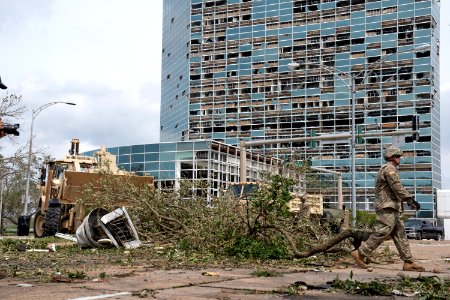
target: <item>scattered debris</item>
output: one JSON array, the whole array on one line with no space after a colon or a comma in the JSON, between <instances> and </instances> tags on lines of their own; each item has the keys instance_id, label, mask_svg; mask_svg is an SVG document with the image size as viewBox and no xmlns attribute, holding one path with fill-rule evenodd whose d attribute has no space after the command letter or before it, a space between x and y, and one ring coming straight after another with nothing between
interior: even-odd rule
<instances>
[{"instance_id":1,"label":"scattered debris","mask_svg":"<svg viewBox=\"0 0 450 300\"><path fill-rule=\"evenodd\" d=\"M387 296L391 294L390 287L389 285L383 282L376 280L368 282L363 282L355 280L352 280L353 275L350 273L350 279L345 280L341 280L337 278L332 281L331 284L332 287L338 289L343 290L351 294L356 294L364 296Z\"/></svg>"},{"instance_id":2,"label":"scattered debris","mask_svg":"<svg viewBox=\"0 0 450 300\"><path fill-rule=\"evenodd\" d=\"M87 276L85 272L84 271L80 271L76 270L75 272L70 272L68 273L68 277L74 279L85 279Z\"/></svg>"},{"instance_id":3,"label":"scattered debris","mask_svg":"<svg viewBox=\"0 0 450 300\"><path fill-rule=\"evenodd\" d=\"M363 282L352 279L352 272L350 275L350 279L344 280L337 278L331 282L333 288L339 289L351 294L356 294L366 296L386 296L390 295L412 297L419 295L421 299L448 299L448 293L450 290L450 281L447 279L443 279L436 276L418 276L417 278L401 275L397 279L375 280L368 282Z\"/></svg>"},{"instance_id":4,"label":"scattered debris","mask_svg":"<svg viewBox=\"0 0 450 300\"><path fill-rule=\"evenodd\" d=\"M108 211L102 208L97 208L93 210L84 218L83 222L76 231L75 236L66 234L58 233L55 236L76 242L81 248L97 248L124 247L127 249L136 248L141 245L137 232L129 216L125 207L121 207L109 213Z\"/></svg>"},{"instance_id":5,"label":"scattered debris","mask_svg":"<svg viewBox=\"0 0 450 300\"><path fill-rule=\"evenodd\" d=\"M100 208L96 208L89 213L84 219L82 223L78 228L75 235L77 240L77 244L82 248L108 248L113 246L111 245L106 245L103 243L98 243L99 240L106 239L108 238L108 236L101 225L100 218L108 213L107 209Z\"/></svg>"},{"instance_id":6,"label":"scattered debris","mask_svg":"<svg viewBox=\"0 0 450 300\"><path fill-rule=\"evenodd\" d=\"M206 271L201 273L203 274L201 275L208 276L219 276L221 275L217 272L210 272Z\"/></svg>"},{"instance_id":7,"label":"scattered debris","mask_svg":"<svg viewBox=\"0 0 450 300\"><path fill-rule=\"evenodd\" d=\"M367 272L373 272L374 269L372 267L368 267L367 270Z\"/></svg>"},{"instance_id":8,"label":"scattered debris","mask_svg":"<svg viewBox=\"0 0 450 300\"><path fill-rule=\"evenodd\" d=\"M25 252L27 249L27 244L25 243L18 243L16 247L17 250L21 252Z\"/></svg>"},{"instance_id":9,"label":"scattered debris","mask_svg":"<svg viewBox=\"0 0 450 300\"><path fill-rule=\"evenodd\" d=\"M144 289L140 291L134 291L132 292L132 296L136 296L140 298L147 298L150 294L154 299L155 291L151 289Z\"/></svg>"},{"instance_id":10,"label":"scattered debris","mask_svg":"<svg viewBox=\"0 0 450 300\"><path fill-rule=\"evenodd\" d=\"M391 292L396 296L402 296L409 297L413 297L419 294L419 292L408 292L402 291L395 289Z\"/></svg>"},{"instance_id":11,"label":"scattered debris","mask_svg":"<svg viewBox=\"0 0 450 300\"><path fill-rule=\"evenodd\" d=\"M61 233L56 233L55 236L61 238L75 242L77 242L77 238L73 235Z\"/></svg>"},{"instance_id":12,"label":"scattered debris","mask_svg":"<svg viewBox=\"0 0 450 300\"><path fill-rule=\"evenodd\" d=\"M101 218L101 225L104 230L113 243L117 247L116 243L128 249L133 248L138 248L141 244L137 232L129 216L125 207L124 207L113 210L114 211L105 215Z\"/></svg>"},{"instance_id":13,"label":"scattered debris","mask_svg":"<svg viewBox=\"0 0 450 300\"><path fill-rule=\"evenodd\" d=\"M300 281L298 281L296 282L290 286L291 290L295 292L295 294L303 294L307 289L308 291L308 284L306 282Z\"/></svg>"},{"instance_id":14,"label":"scattered debris","mask_svg":"<svg viewBox=\"0 0 450 300\"><path fill-rule=\"evenodd\" d=\"M109 294L103 294L95 296L89 296L77 298L73 298L70 300L92 300L97 299L112 298L116 298L116 299L120 296L130 295L134 295L133 293L129 292L117 292L119 293Z\"/></svg>"},{"instance_id":15,"label":"scattered debris","mask_svg":"<svg viewBox=\"0 0 450 300\"><path fill-rule=\"evenodd\" d=\"M55 243L52 243L48 245L47 248L50 252L56 252L56 247Z\"/></svg>"},{"instance_id":16,"label":"scattered debris","mask_svg":"<svg viewBox=\"0 0 450 300\"><path fill-rule=\"evenodd\" d=\"M73 281L72 280L72 279L59 275L53 275L52 278L52 282L68 283Z\"/></svg>"},{"instance_id":17,"label":"scattered debris","mask_svg":"<svg viewBox=\"0 0 450 300\"><path fill-rule=\"evenodd\" d=\"M442 270L438 268L434 268L433 271L433 273L438 274L442 273Z\"/></svg>"},{"instance_id":18,"label":"scattered debris","mask_svg":"<svg viewBox=\"0 0 450 300\"><path fill-rule=\"evenodd\" d=\"M320 272L325 272L325 268L322 266L320 266L317 268L312 269L312 271L317 272L315 273Z\"/></svg>"},{"instance_id":19,"label":"scattered debris","mask_svg":"<svg viewBox=\"0 0 450 300\"><path fill-rule=\"evenodd\" d=\"M113 244L111 240L110 239L106 239L107 238L103 239L99 239L97 242L102 245L111 246L113 246Z\"/></svg>"},{"instance_id":20,"label":"scattered debris","mask_svg":"<svg viewBox=\"0 0 450 300\"><path fill-rule=\"evenodd\" d=\"M310 285L303 281L297 281L287 287L280 290L277 292L286 293L287 293L291 295L300 295L304 294L307 290L327 290L331 289L329 284L323 285Z\"/></svg>"},{"instance_id":21,"label":"scattered debris","mask_svg":"<svg viewBox=\"0 0 450 300\"><path fill-rule=\"evenodd\" d=\"M18 287L25 287L23 288L33 287L33 285L31 284L21 283L23 284L17 284Z\"/></svg>"}]
</instances>

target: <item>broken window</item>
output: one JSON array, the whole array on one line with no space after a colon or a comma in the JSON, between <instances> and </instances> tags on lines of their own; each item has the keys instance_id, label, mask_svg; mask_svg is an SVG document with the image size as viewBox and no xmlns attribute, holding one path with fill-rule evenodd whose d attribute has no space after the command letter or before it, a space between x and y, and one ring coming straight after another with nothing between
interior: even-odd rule
<instances>
[{"instance_id":1,"label":"broken window","mask_svg":"<svg viewBox=\"0 0 450 300\"><path fill-rule=\"evenodd\" d=\"M416 24L416 28L417 30L426 29L430 29L431 27L431 22L428 22L424 23Z\"/></svg>"},{"instance_id":2,"label":"broken window","mask_svg":"<svg viewBox=\"0 0 450 300\"><path fill-rule=\"evenodd\" d=\"M352 45L360 44L364 44L365 40L364 38L356 38L351 40Z\"/></svg>"},{"instance_id":3,"label":"broken window","mask_svg":"<svg viewBox=\"0 0 450 300\"><path fill-rule=\"evenodd\" d=\"M397 33L397 27L392 27L388 28L383 28L383 31L382 29L383 34L388 34Z\"/></svg>"},{"instance_id":4,"label":"broken window","mask_svg":"<svg viewBox=\"0 0 450 300\"><path fill-rule=\"evenodd\" d=\"M430 51L424 51L422 52L416 52L416 57L418 58L429 57L430 55Z\"/></svg>"},{"instance_id":5,"label":"broken window","mask_svg":"<svg viewBox=\"0 0 450 300\"><path fill-rule=\"evenodd\" d=\"M296 13L301 13L306 12L306 0L302 1L295 1L293 4L293 12Z\"/></svg>"},{"instance_id":6,"label":"broken window","mask_svg":"<svg viewBox=\"0 0 450 300\"><path fill-rule=\"evenodd\" d=\"M378 62L380 59L380 57L379 56L375 56L373 57L369 57L368 56L367 61L369 64L372 63Z\"/></svg>"}]
</instances>

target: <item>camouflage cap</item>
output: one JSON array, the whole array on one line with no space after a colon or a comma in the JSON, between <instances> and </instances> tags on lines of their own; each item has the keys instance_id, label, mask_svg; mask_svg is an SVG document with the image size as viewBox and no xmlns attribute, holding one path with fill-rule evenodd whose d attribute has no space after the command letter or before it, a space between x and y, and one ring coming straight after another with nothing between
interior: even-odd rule
<instances>
[{"instance_id":1,"label":"camouflage cap","mask_svg":"<svg viewBox=\"0 0 450 300\"><path fill-rule=\"evenodd\" d=\"M387 159L388 159L394 156L402 156L403 153L401 149L397 147L393 146L391 146L387 148L384 154L384 158Z\"/></svg>"}]
</instances>

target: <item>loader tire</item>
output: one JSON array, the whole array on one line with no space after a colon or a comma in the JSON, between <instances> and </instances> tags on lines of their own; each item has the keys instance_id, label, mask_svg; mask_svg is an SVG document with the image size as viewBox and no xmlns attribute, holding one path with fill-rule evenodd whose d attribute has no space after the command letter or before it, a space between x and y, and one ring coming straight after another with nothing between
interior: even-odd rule
<instances>
[{"instance_id":1,"label":"loader tire","mask_svg":"<svg viewBox=\"0 0 450 300\"><path fill-rule=\"evenodd\" d=\"M60 219L61 211L61 207L57 206L59 207L48 207L45 217L44 228L44 236L54 236L59 230Z\"/></svg>"},{"instance_id":2,"label":"loader tire","mask_svg":"<svg viewBox=\"0 0 450 300\"><path fill-rule=\"evenodd\" d=\"M34 219L34 223L33 227L34 237L36 238L40 238L44 237L44 230L45 214L44 216L41 212L41 208L38 208L38 210L35 214Z\"/></svg>"}]
</instances>

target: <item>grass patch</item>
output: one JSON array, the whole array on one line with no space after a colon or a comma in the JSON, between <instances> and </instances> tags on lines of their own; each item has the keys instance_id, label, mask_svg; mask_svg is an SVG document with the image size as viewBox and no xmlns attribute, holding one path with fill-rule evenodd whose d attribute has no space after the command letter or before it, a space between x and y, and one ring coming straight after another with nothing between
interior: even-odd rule
<instances>
[{"instance_id":1,"label":"grass patch","mask_svg":"<svg viewBox=\"0 0 450 300\"><path fill-rule=\"evenodd\" d=\"M275 271L264 269L255 269L250 275L257 277L280 277L283 275L280 273Z\"/></svg>"},{"instance_id":2,"label":"grass patch","mask_svg":"<svg viewBox=\"0 0 450 300\"><path fill-rule=\"evenodd\" d=\"M394 294L400 294L418 297L420 299L447 299L450 292L450 280L440 278L437 276L419 276L415 278L407 276L401 276L397 279L380 281L361 282L356 280L352 280L352 272L350 275L350 279L345 280L341 280L337 278L331 282L331 286L336 289L339 289L351 294L369 296L388 296Z\"/></svg>"},{"instance_id":3,"label":"grass patch","mask_svg":"<svg viewBox=\"0 0 450 300\"><path fill-rule=\"evenodd\" d=\"M232 245L230 245L225 248L225 253L230 256L240 258L262 259L262 260L287 258L289 252L286 246L282 242L274 240L272 241L263 241L259 239L252 237L242 236L238 236Z\"/></svg>"},{"instance_id":4,"label":"grass patch","mask_svg":"<svg viewBox=\"0 0 450 300\"><path fill-rule=\"evenodd\" d=\"M349 279L345 280L334 279L332 283L332 287L338 289L343 290L351 294L356 294L366 296L386 296L391 295L392 291L391 286L385 283L378 281L363 282Z\"/></svg>"},{"instance_id":5,"label":"grass patch","mask_svg":"<svg viewBox=\"0 0 450 300\"><path fill-rule=\"evenodd\" d=\"M73 279L83 279L87 278L87 276L85 272L84 271L80 271L76 270L77 271L71 272L70 271L67 273L67 277Z\"/></svg>"},{"instance_id":6,"label":"grass patch","mask_svg":"<svg viewBox=\"0 0 450 300\"><path fill-rule=\"evenodd\" d=\"M31 239L19 239L7 238L0 240L0 248L1 252L10 252L23 251L27 249L46 249L49 243L54 243L61 242L61 239L56 237L45 237L47 238Z\"/></svg>"}]
</instances>

